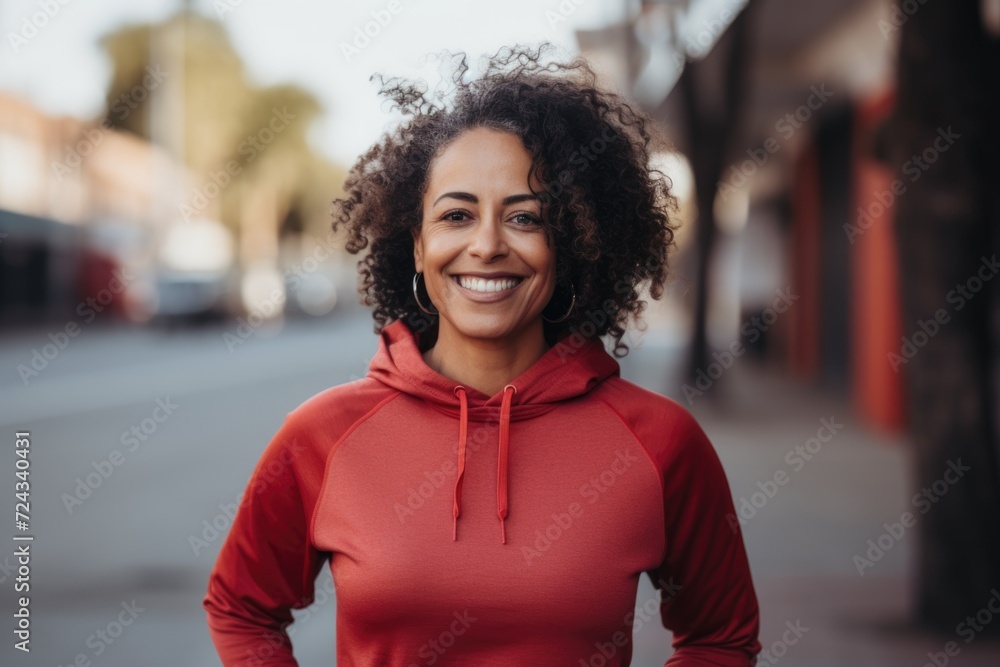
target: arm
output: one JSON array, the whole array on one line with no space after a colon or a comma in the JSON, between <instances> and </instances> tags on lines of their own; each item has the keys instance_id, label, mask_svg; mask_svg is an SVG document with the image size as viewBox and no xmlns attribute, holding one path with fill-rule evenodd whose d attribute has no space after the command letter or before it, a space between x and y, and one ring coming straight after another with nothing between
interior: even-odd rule
<instances>
[{"instance_id":1,"label":"arm","mask_svg":"<svg viewBox=\"0 0 1000 667\"><path fill-rule=\"evenodd\" d=\"M666 542L665 557L660 567L649 573L655 587L661 591L661 618L665 627L672 631L674 652L664 667L746 667L754 664L754 656L762 649L759 640L759 610L739 523L733 520L735 512L727 479L717 453L698 423L685 411L673 433L676 443L665 463L663 472Z\"/></svg>"},{"instance_id":2,"label":"arm","mask_svg":"<svg viewBox=\"0 0 1000 667\"><path fill-rule=\"evenodd\" d=\"M211 573L203 603L212 640L224 667L297 666L286 628L292 621L291 609L305 608L313 601L315 579L328 555L315 549L310 541L309 528L313 504L308 492L314 472L308 471L309 451L292 418L286 415L286 420L264 451L251 476L228 534Z\"/></svg>"}]
</instances>

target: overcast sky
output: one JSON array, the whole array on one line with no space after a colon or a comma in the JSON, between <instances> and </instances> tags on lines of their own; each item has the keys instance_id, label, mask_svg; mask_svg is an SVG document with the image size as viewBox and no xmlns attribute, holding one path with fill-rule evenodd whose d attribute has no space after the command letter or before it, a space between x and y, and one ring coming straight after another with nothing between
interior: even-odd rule
<instances>
[{"instance_id":1,"label":"overcast sky","mask_svg":"<svg viewBox=\"0 0 1000 667\"><path fill-rule=\"evenodd\" d=\"M381 106L376 83L367 80L375 71L404 76L423 75L432 85L438 80L434 62L420 66L425 56L443 49L465 50L474 58L518 42L553 41L572 54L577 52L574 29L602 27L625 12L626 0L508 0L481 4L467 0L395 0L396 15L389 12L390 0L363 0L351 3L285 0L203 0L193 3L200 12L221 18L256 84L295 82L314 92L329 113L315 123L311 135L319 152L345 166L376 140L394 118ZM109 63L96 44L99 37L127 23L160 20L184 4L178 1L69 0L64 6L57 0L5 0L0 3L0 27L4 37L0 52L0 91L11 92L50 113L92 118L101 112L110 75ZM372 11L392 18L349 63L341 47L356 40L355 28L373 20ZM24 21L34 16L43 26L32 36ZM44 17L42 4L59 8L51 17ZM229 9L221 14L216 6Z\"/></svg>"}]
</instances>

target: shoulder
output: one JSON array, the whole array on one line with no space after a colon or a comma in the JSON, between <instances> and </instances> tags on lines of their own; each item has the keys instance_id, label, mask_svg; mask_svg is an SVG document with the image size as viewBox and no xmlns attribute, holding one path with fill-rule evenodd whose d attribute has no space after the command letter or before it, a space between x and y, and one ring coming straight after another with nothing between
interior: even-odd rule
<instances>
[{"instance_id":1,"label":"shoulder","mask_svg":"<svg viewBox=\"0 0 1000 667\"><path fill-rule=\"evenodd\" d=\"M306 431L314 430L329 433L333 433L345 430L399 394L399 392L374 379L365 377L325 389L308 398L287 414L286 421L299 429Z\"/></svg>"},{"instance_id":2,"label":"shoulder","mask_svg":"<svg viewBox=\"0 0 1000 667\"><path fill-rule=\"evenodd\" d=\"M614 377L604 381L594 397L606 403L628 427L662 470L679 457L698 457L710 454L714 456L715 452L701 426L688 409L673 399L642 387L620 377Z\"/></svg>"},{"instance_id":3,"label":"shoulder","mask_svg":"<svg viewBox=\"0 0 1000 667\"><path fill-rule=\"evenodd\" d=\"M397 396L399 392L371 378L366 377L324 389L305 400L286 414L284 421L272 440L271 449L284 450L280 455L294 462L293 467L300 469L322 468L326 459L339 442L359 424L379 410L384 405Z\"/></svg>"}]
</instances>

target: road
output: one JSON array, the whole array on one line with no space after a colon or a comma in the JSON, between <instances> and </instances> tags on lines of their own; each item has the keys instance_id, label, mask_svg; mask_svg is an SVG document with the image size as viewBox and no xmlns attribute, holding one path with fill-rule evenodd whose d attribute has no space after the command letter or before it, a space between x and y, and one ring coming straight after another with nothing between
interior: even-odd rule
<instances>
[{"instance_id":1,"label":"road","mask_svg":"<svg viewBox=\"0 0 1000 667\"><path fill-rule=\"evenodd\" d=\"M196 551L188 537L204 535L204 521L214 521L241 494L258 456L289 411L316 392L364 374L377 345L369 317L333 317L310 325L292 324L277 334L260 328L238 345L227 345L234 324L179 331L86 329L50 359L44 369L25 384L16 367L31 364L32 350L49 343L48 329L5 339L0 350L0 422L11 445L16 429L31 433L31 587L32 649L29 662L5 640L0 664L71 665L79 654L96 666L219 665L209 638L200 601L224 534ZM329 601L310 610L310 618L296 631L296 651L304 664L329 665L333 650L334 604ZM15 609L10 567L13 551L6 548L0 558L4 610ZM0 483L1 496L12 500L14 478L6 473ZM117 638L96 634L102 627L115 634L121 613L128 624ZM325 571L316 585L322 587L329 574Z\"/></svg>"}]
</instances>

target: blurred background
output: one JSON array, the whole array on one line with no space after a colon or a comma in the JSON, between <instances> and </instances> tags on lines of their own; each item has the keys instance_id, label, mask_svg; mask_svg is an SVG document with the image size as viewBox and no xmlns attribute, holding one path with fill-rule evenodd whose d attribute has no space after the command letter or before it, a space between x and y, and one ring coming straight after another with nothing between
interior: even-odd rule
<instances>
[{"instance_id":1,"label":"blurred background","mask_svg":"<svg viewBox=\"0 0 1000 667\"><path fill-rule=\"evenodd\" d=\"M329 232L329 207L353 161L400 119L376 94L375 72L438 81L439 50L464 50L474 59L515 43L556 42L567 55L585 54L610 87L649 111L671 137L675 151L655 156L681 201L675 275L662 301L650 301L643 326L629 332L622 376L678 400L699 419L725 464L762 606L761 665L1000 665L1000 475L997 360L999 313L997 274L1000 0L544 0L479 3L366 0L354 3L145 0L141 2L9 0L0 5L0 423L7 429L0 496L15 502L15 431L31 433L31 654L15 651L9 629L0 660L3 665L216 665L201 603L210 570L251 471L285 414L318 391L363 376L377 345L369 310L358 301L356 261ZM301 665L331 664L336 604L329 572L322 573L314 606L297 613L291 634ZM655 618L635 630L634 666L662 665L671 639ZM13 545L0 553L3 609L15 609ZM636 607L656 598L643 578Z\"/></svg>"}]
</instances>

